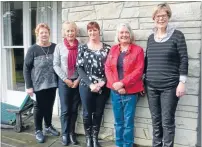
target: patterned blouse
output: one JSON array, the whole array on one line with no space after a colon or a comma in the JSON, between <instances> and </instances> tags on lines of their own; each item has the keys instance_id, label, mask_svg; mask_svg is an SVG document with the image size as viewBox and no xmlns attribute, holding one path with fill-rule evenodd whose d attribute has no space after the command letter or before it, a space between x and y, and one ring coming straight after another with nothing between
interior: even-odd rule
<instances>
[{"instance_id":1,"label":"patterned blouse","mask_svg":"<svg viewBox=\"0 0 202 147\"><path fill-rule=\"evenodd\" d=\"M103 43L103 48L102 48L99 50L92 50L88 48L87 44L86 44L79 46L78 51L77 66L79 75L81 78L81 85L88 86L92 83L94 83L94 84L99 82L102 81L106 82L104 67L105 62L110 49L110 45Z\"/></svg>"}]
</instances>

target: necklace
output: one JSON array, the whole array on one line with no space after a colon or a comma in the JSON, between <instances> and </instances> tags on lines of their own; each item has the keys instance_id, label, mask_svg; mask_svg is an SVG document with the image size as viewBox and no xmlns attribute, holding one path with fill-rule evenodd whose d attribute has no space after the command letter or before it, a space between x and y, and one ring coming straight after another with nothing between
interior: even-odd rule
<instances>
[{"instance_id":1,"label":"necklace","mask_svg":"<svg viewBox=\"0 0 202 147\"><path fill-rule=\"evenodd\" d=\"M46 55L46 59L50 58L48 56L49 51L49 47L48 46L48 51L46 53L43 48L43 47L40 46L42 50L45 54Z\"/></svg>"}]
</instances>

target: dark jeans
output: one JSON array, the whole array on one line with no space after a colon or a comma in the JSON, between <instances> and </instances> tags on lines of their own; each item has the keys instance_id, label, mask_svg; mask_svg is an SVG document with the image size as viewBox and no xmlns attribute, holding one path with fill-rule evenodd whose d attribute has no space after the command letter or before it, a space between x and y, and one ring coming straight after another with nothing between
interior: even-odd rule
<instances>
[{"instance_id":1,"label":"dark jeans","mask_svg":"<svg viewBox=\"0 0 202 147\"><path fill-rule=\"evenodd\" d=\"M147 92L149 107L152 118L153 132L153 147L163 147L161 146L168 147L173 147L174 143L175 131L175 115L176 109L178 102L179 98L176 95L176 87L171 89L164 90L160 90L149 87L147 87Z\"/></svg>"},{"instance_id":2,"label":"dark jeans","mask_svg":"<svg viewBox=\"0 0 202 147\"><path fill-rule=\"evenodd\" d=\"M94 126L98 126L96 127L97 131L97 135L99 132L100 126L104 109L105 108L105 104L107 100L109 97L110 90L108 88L104 87L102 88L102 92L101 94L97 93L91 92L90 88L82 85L80 83L79 88L79 90L81 98L83 109L83 110L84 128L86 124L87 126L92 128Z\"/></svg>"},{"instance_id":3,"label":"dark jeans","mask_svg":"<svg viewBox=\"0 0 202 147\"><path fill-rule=\"evenodd\" d=\"M115 142L116 142L116 146L121 147L133 147L134 139L134 119L136 107L137 99L137 94L121 95L115 91L113 90L111 90L111 98L113 109L114 116L115 122L115 132L116 137Z\"/></svg>"},{"instance_id":4,"label":"dark jeans","mask_svg":"<svg viewBox=\"0 0 202 147\"><path fill-rule=\"evenodd\" d=\"M79 88L69 88L60 78L59 80L58 86L59 90L59 94L61 107L61 119L62 135L74 134L75 132L75 124L77 119L78 111L78 107L80 103L80 101Z\"/></svg>"},{"instance_id":5,"label":"dark jeans","mask_svg":"<svg viewBox=\"0 0 202 147\"><path fill-rule=\"evenodd\" d=\"M53 107L55 99L56 93L56 88L50 88L48 89L42 90L35 92L36 96L36 101L34 103L34 116L35 130L42 130L42 125L43 117L45 122L45 127L50 127L52 124L52 115Z\"/></svg>"}]
</instances>

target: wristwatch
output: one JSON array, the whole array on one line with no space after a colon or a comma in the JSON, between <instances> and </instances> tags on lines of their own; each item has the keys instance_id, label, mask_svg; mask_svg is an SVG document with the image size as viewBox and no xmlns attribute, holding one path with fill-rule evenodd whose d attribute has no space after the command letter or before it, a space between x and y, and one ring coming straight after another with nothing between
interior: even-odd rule
<instances>
[{"instance_id":1,"label":"wristwatch","mask_svg":"<svg viewBox=\"0 0 202 147\"><path fill-rule=\"evenodd\" d=\"M184 85L186 82L185 80L180 80L180 83L181 81Z\"/></svg>"}]
</instances>

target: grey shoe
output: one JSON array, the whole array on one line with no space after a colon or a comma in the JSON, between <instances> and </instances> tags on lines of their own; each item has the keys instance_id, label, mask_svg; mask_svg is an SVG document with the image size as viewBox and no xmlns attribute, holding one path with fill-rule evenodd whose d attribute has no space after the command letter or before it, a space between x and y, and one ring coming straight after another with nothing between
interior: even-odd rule
<instances>
[{"instance_id":1,"label":"grey shoe","mask_svg":"<svg viewBox=\"0 0 202 147\"><path fill-rule=\"evenodd\" d=\"M45 139L45 138L42 131L41 130L37 130L35 133L35 136L38 143L44 143Z\"/></svg>"},{"instance_id":2,"label":"grey shoe","mask_svg":"<svg viewBox=\"0 0 202 147\"><path fill-rule=\"evenodd\" d=\"M45 129L45 133L48 133L53 135L54 136L59 136L60 134L59 130L58 132L52 125L50 127L46 128Z\"/></svg>"}]
</instances>

